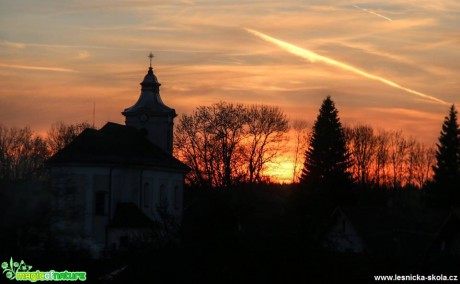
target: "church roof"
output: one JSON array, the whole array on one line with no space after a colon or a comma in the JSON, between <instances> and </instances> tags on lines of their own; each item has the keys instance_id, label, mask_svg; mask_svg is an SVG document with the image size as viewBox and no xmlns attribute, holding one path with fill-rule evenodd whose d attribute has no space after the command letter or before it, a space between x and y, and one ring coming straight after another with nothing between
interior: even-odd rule
<instances>
[{"instance_id":1,"label":"church roof","mask_svg":"<svg viewBox=\"0 0 460 284\"><path fill-rule=\"evenodd\" d=\"M87 164L129 166L142 166L166 168L185 172L189 170L187 166L149 141L146 136L136 128L109 122L99 130L91 129L86 129L67 146L51 157L47 162L50 165Z\"/></svg>"}]
</instances>

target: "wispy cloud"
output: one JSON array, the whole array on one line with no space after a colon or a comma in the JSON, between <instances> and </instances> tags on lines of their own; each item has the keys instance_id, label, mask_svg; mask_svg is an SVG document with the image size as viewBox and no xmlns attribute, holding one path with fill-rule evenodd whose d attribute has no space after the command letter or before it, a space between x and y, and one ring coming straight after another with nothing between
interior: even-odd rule
<instances>
[{"instance_id":1,"label":"wispy cloud","mask_svg":"<svg viewBox=\"0 0 460 284\"><path fill-rule=\"evenodd\" d=\"M110 46L85 45L75 45L53 44L31 43L14 42L6 41L0 41L0 45L2 45L17 48L35 47L56 48L74 48L95 49L120 50L141 51L145 51L145 49L139 48L120 47Z\"/></svg>"},{"instance_id":2,"label":"wispy cloud","mask_svg":"<svg viewBox=\"0 0 460 284\"><path fill-rule=\"evenodd\" d=\"M313 63L318 61L355 73L370 79L378 81L390 86L418 96L427 99L444 105L448 105L448 103L440 99L434 97L400 85L394 82L384 78L366 72L349 65L324 56L318 54L313 52L283 41L274 38L257 31L251 29L245 28L248 32L268 42L272 43L290 53L296 55L309 61Z\"/></svg>"},{"instance_id":3,"label":"wispy cloud","mask_svg":"<svg viewBox=\"0 0 460 284\"><path fill-rule=\"evenodd\" d=\"M380 112L393 116L398 116L400 120L401 118L402 117L421 120L419 119L427 120L431 120L437 122L441 119L440 118L439 114L435 113L433 113L411 109L401 108L388 108L372 107L367 109L373 112Z\"/></svg>"},{"instance_id":4,"label":"wispy cloud","mask_svg":"<svg viewBox=\"0 0 460 284\"><path fill-rule=\"evenodd\" d=\"M323 42L327 44L341 45L342 46L353 49L356 49L366 53L393 60L399 62L409 64L413 64L415 63L411 60L407 58L397 55L382 51L369 44L352 43L344 40L339 40L331 39L333 40L328 40L320 39L322 40L318 40L318 42Z\"/></svg>"},{"instance_id":5,"label":"wispy cloud","mask_svg":"<svg viewBox=\"0 0 460 284\"><path fill-rule=\"evenodd\" d=\"M353 7L360 10L376 16L384 19L388 21L393 21L392 19L382 15L370 10L363 8L360 7L356 5L353 5Z\"/></svg>"},{"instance_id":6,"label":"wispy cloud","mask_svg":"<svg viewBox=\"0 0 460 284\"><path fill-rule=\"evenodd\" d=\"M66 68L54 67L34 66L22 65L6 64L0 63L0 67L12 68L14 69L33 70L43 71L60 72L79 72L79 71L71 69Z\"/></svg>"},{"instance_id":7,"label":"wispy cloud","mask_svg":"<svg viewBox=\"0 0 460 284\"><path fill-rule=\"evenodd\" d=\"M87 59L90 55L90 53L88 51L84 50L78 53L78 58L81 59Z\"/></svg>"},{"instance_id":8,"label":"wispy cloud","mask_svg":"<svg viewBox=\"0 0 460 284\"><path fill-rule=\"evenodd\" d=\"M0 44L5 46L13 48L22 49L26 47L26 45L22 43L6 41L2 41L1 43L0 41Z\"/></svg>"},{"instance_id":9,"label":"wispy cloud","mask_svg":"<svg viewBox=\"0 0 460 284\"><path fill-rule=\"evenodd\" d=\"M145 26L141 27L136 28L140 30L153 31L172 31L183 30L187 27L177 28L179 27L171 27L153 26Z\"/></svg>"}]
</instances>

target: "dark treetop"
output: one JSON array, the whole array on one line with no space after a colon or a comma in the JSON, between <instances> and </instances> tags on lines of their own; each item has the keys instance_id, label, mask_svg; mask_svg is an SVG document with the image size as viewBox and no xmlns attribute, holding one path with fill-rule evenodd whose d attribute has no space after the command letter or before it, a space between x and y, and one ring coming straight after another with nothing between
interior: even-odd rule
<instances>
[{"instance_id":1,"label":"dark treetop","mask_svg":"<svg viewBox=\"0 0 460 284\"><path fill-rule=\"evenodd\" d=\"M460 129L457 120L457 112L452 104L449 114L444 121L437 146L436 158L437 160L436 164L433 168L434 172L434 181L438 188L443 190L450 191L449 189L457 188L459 192L460 182Z\"/></svg>"},{"instance_id":2,"label":"dark treetop","mask_svg":"<svg viewBox=\"0 0 460 284\"><path fill-rule=\"evenodd\" d=\"M337 187L349 185L350 175L347 170L351 166L350 157L346 146L346 142L343 129L338 116L338 111L329 95L323 102L313 128L313 132L309 147L305 153L305 160L301 178L301 184L312 186L325 187Z\"/></svg>"}]
</instances>

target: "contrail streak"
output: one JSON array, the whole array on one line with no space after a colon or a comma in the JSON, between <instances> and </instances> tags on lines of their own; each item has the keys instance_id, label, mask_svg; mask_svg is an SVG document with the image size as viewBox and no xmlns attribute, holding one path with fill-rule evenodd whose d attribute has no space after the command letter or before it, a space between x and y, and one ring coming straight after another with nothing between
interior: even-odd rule
<instances>
[{"instance_id":1,"label":"contrail streak","mask_svg":"<svg viewBox=\"0 0 460 284\"><path fill-rule=\"evenodd\" d=\"M393 21L393 20L387 17L372 11L364 8L362 8L356 5L353 5L354 8L355 6L355 8L363 11L374 15L382 18L389 21Z\"/></svg>"},{"instance_id":2,"label":"contrail streak","mask_svg":"<svg viewBox=\"0 0 460 284\"><path fill-rule=\"evenodd\" d=\"M449 105L448 103L442 100L422 93L402 86L396 83L386 79L366 72L349 65L324 56L322 56L311 51L304 49L283 41L274 38L264 34L255 30L250 29L246 28L246 31L266 41L274 44L286 51L292 54L296 55L313 63L316 62L322 62L351 72L356 73L367 78L379 81L385 84L393 87L432 101L445 105Z\"/></svg>"},{"instance_id":3,"label":"contrail streak","mask_svg":"<svg viewBox=\"0 0 460 284\"><path fill-rule=\"evenodd\" d=\"M50 67L34 66L16 65L8 64L4 64L0 63L0 67L4 67L17 69L32 70L50 71L55 72L79 72L79 71L71 69L55 67Z\"/></svg>"}]
</instances>

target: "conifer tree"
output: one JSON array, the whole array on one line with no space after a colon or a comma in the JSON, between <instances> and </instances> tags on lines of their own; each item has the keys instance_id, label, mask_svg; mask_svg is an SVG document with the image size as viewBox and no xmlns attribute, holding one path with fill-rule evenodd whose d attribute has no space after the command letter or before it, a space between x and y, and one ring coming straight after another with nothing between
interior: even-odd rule
<instances>
[{"instance_id":1,"label":"conifer tree","mask_svg":"<svg viewBox=\"0 0 460 284\"><path fill-rule=\"evenodd\" d=\"M460 129L457 120L457 112L454 105L452 105L449 112L449 116L445 117L437 146L436 157L436 164L433 168L434 172L434 181L436 188L440 192L444 193L447 198L452 202L459 203L460 191Z\"/></svg>"},{"instance_id":2,"label":"conifer tree","mask_svg":"<svg viewBox=\"0 0 460 284\"><path fill-rule=\"evenodd\" d=\"M309 148L305 151L305 160L300 182L303 187L308 187L322 190L322 189L335 191L349 188L351 184L351 176L348 170L351 165L350 155L348 152L343 128L340 121L337 110L329 95L323 102L316 120L314 126Z\"/></svg>"}]
</instances>

